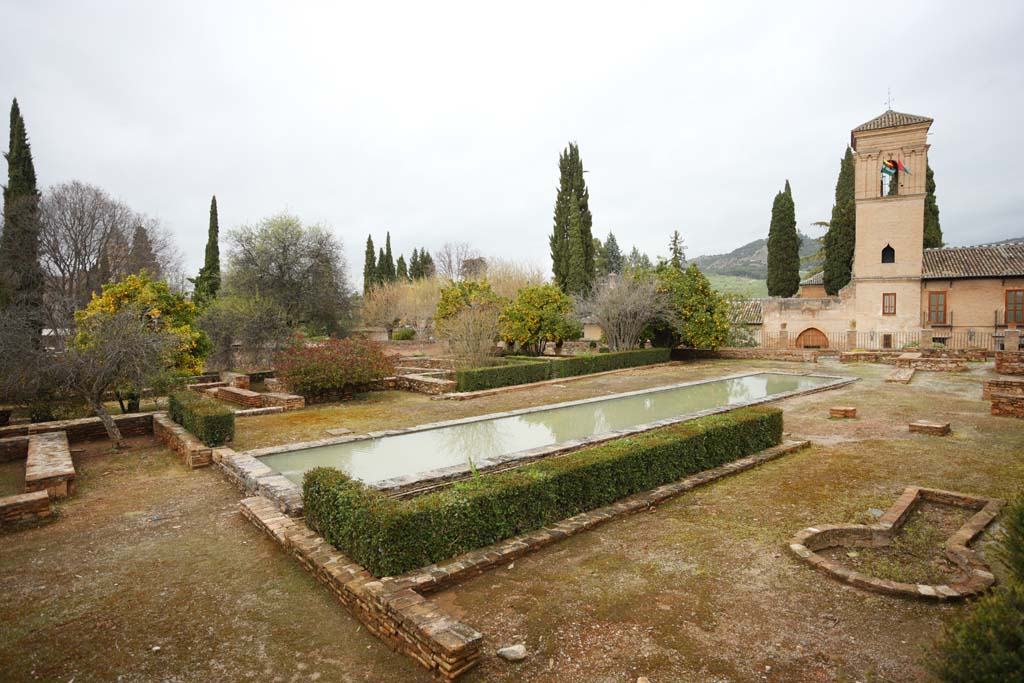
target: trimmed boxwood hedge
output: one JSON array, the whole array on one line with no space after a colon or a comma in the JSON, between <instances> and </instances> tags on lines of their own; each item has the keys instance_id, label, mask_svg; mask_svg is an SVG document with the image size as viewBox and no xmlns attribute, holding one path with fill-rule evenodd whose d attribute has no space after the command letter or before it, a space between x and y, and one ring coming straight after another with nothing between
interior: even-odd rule
<instances>
[{"instance_id":1,"label":"trimmed boxwood hedge","mask_svg":"<svg viewBox=\"0 0 1024 683\"><path fill-rule=\"evenodd\" d=\"M501 473L481 475L434 493L406 499L392 499L332 468L316 468L306 473L303 484L304 509L307 523L334 546L378 576L393 575L455 556L611 503L626 496L662 485L779 444L782 433L782 411L765 407L750 407L697 419L600 444Z\"/></svg>"},{"instance_id":2,"label":"trimmed boxwood hedge","mask_svg":"<svg viewBox=\"0 0 1024 683\"><path fill-rule=\"evenodd\" d=\"M211 399L199 395L191 391L172 393L169 398L169 416L176 422L180 424L209 447L218 447L234 439L235 431L235 415L232 409Z\"/></svg>"},{"instance_id":3,"label":"trimmed boxwood hedge","mask_svg":"<svg viewBox=\"0 0 1024 683\"><path fill-rule=\"evenodd\" d=\"M458 391L473 391L589 374L606 371L665 362L669 361L671 349L666 348L653 348L618 352L580 355L568 358L526 358L518 357L498 366L457 370L456 381Z\"/></svg>"}]
</instances>

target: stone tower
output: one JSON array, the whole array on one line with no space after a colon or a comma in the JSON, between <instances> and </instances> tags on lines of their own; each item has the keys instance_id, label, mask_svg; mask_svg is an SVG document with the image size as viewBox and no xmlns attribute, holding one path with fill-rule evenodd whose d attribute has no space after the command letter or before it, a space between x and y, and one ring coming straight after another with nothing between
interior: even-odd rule
<instances>
[{"instance_id":1,"label":"stone tower","mask_svg":"<svg viewBox=\"0 0 1024 683\"><path fill-rule=\"evenodd\" d=\"M926 169L928 148L927 135L933 119L889 110L876 118L853 129L851 139L855 162L856 238L853 268L856 325L858 330L913 331L921 328L921 286ZM905 171L898 171L892 176L883 173L883 163L889 159L902 165Z\"/></svg>"}]
</instances>

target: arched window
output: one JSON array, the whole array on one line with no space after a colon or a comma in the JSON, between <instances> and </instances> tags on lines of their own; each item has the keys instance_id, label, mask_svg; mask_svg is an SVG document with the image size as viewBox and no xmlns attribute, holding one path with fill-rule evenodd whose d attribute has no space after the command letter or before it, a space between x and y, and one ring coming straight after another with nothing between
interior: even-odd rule
<instances>
[{"instance_id":1,"label":"arched window","mask_svg":"<svg viewBox=\"0 0 1024 683\"><path fill-rule=\"evenodd\" d=\"M883 249L881 253L881 263L895 263L895 250L891 246L887 244Z\"/></svg>"}]
</instances>

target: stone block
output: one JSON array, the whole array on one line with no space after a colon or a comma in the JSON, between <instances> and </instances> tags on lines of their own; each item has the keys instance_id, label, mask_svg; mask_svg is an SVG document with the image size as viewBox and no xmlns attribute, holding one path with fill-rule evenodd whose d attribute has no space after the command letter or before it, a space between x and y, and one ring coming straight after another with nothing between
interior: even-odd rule
<instances>
[{"instance_id":1,"label":"stone block","mask_svg":"<svg viewBox=\"0 0 1024 683\"><path fill-rule=\"evenodd\" d=\"M857 413L857 408L848 406L834 406L829 408L829 418L855 418Z\"/></svg>"},{"instance_id":2,"label":"stone block","mask_svg":"<svg viewBox=\"0 0 1024 683\"><path fill-rule=\"evenodd\" d=\"M951 433L950 422L940 423L923 420L919 420L908 424L911 433L920 433L939 436L944 436Z\"/></svg>"},{"instance_id":3,"label":"stone block","mask_svg":"<svg viewBox=\"0 0 1024 683\"><path fill-rule=\"evenodd\" d=\"M62 432L52 432L42 434L30 435L25 473L25 491L29 492L46 490L53 499L74 495L76 475L66 433Z\"/></svg>"}]
</instances>

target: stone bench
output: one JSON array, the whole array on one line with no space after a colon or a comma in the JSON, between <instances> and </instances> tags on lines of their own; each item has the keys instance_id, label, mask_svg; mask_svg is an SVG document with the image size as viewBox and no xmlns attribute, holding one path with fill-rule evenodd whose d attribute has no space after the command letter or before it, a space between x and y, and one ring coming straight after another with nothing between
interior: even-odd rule
<instances>
[{"instance_id":1,"label":"stone bench","mask_svg":"<svg viewBox=\"0 0 1024 683\"><path fill-rule=\"evenodd\" d=\"M262 399L260 394L251 390L232 387L221 387L216 389L216 396L218 399L242 405L246 407L253 408L263 407Z\"/></svg>"},{"instance_id":2,"label":"stone bench","mask_svg":"<svg viewBox=\"0 0 1024 683\"><path fill-rule=\"evenodd\" d=\"M300 409L305 407L305 400L303 396L285 393L271 392L260 394L263 408L275 407L280 407L287 411Z\"/></svg>"},{"instance_id":3,"label":"stone bench","mask_svg":"<svg viewBox=\"0 0 1024 683\"><path fill-rule=\"evenodd\" d=\"M885 381L888 383L894 383L909 384L915 373L915 368L896 368L886 377Z\"/></svg>"},{"instance_id":4,"label":"stone bench","mask_svg":"<svg viewBox=\"0 0 1024 683\"><path fill-rule=\"evenodd\" d=\"M76 475L66 433L61 431L30 435L25 473L25 492L46 490L52 498L60 498L74 495Z\"/></svg>"},{"instance_id":5,"label":"stone bench","mask_svg":"<svg viewBox=\"0 0 1024 683\"><path fill-rule=\"evenodd\" d=\"M856 418L857 407L843 406L834 406L829 408L829 418Z\"/></svg>"},{"instance_id":6,"label":"stone bench","mask_svg":"<svg viewBox=\"0 0 1024 683\"><path fill-rule=\"evenodd\" d=\"M923 420L920 420L909 424L909 431L913 433L920 433L932 435L943 436L951 434L950 423L940 423Z\"/></svg>"}]
</instances>

